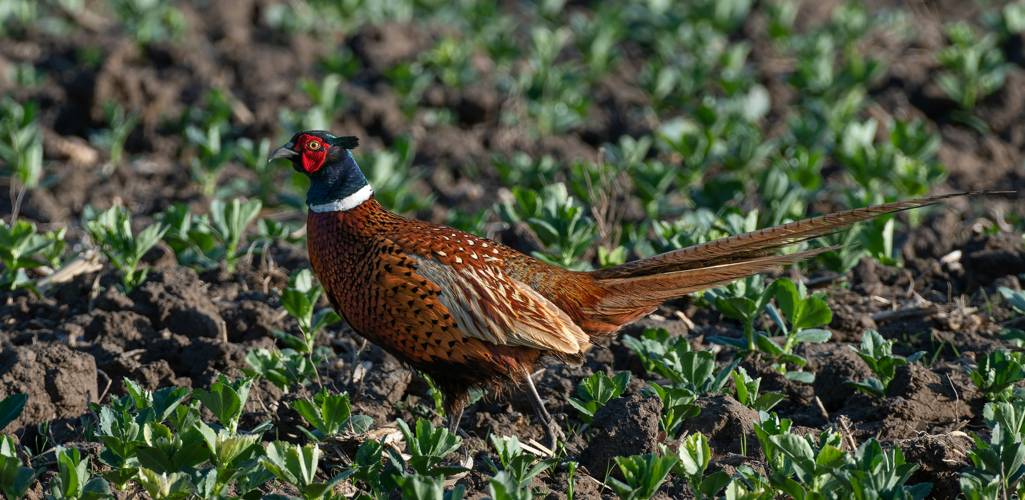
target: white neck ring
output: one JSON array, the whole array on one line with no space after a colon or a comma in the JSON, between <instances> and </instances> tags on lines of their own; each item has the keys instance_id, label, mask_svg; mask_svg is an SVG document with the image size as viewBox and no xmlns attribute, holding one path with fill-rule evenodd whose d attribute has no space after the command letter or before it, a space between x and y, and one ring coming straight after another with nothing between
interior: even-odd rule
<instances>
[{"instance_id":1,"label":"white neck ring","mask_svg":"<svg viewBox=\"0 0 1025 500\"><path fill-rule=\"evenodd\" d=\"M355 192L341 199L326 203L313 205L309 205L310 211L318 213L346 211L353 209L369 199L373 193L373 189L368 183Z\"/></svg>"}]
</instances>

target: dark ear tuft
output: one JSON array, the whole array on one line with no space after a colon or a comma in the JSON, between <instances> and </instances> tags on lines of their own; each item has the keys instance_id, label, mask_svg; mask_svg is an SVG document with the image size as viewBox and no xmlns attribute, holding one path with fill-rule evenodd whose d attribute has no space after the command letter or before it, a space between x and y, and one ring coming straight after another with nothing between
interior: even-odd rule
<instances>
[{"instance_id":1,"label":"dark ear tuft","mask_svg":"<svg viewBox=\"0 0 1025 500\"><path fill-rule=\"evenodd\" d=\"M334 138L331 142L332 145L340 147L346 149L355 149L358 145L358 137L354 136L342 136Z\"/></svg>"}]
</instances>

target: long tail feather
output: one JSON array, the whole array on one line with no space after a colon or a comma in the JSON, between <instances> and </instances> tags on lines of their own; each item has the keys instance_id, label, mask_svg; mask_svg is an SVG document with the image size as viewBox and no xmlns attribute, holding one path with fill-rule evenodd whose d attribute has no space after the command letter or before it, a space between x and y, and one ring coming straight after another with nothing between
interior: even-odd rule
<instances>
[{"instance_id":1,"label":"long tail feather","mask_svg":"<svg viewBox=\"0 0 1025 500\"><path fill-rule=\"evenodd\" d=\"M607 292L593 308L604 315L617 316L656 306L661 303L690 293L726 284L741 278L768 271L787 265L797 263L828 251L835 250L837 247L826 247L792 254L761 257L742 261L698 268L634 277L602 280L601 285Z\"/></svg>"},{"instance_id":2,"label":"long tail feather","mask_svg":"<svg viewBox=\"0 0 1025 500\"><path fill-rule=\"evenodd\" d=\"M591 275L598 280L640 276L691 269L696 269L766 256L785 246L825 235L852 224L887 214L935 204L950 198L983 194L995 194L999 192L967 192L914 199L837 212L738 235L680 249L606 269L595 271Z\"/></svg>"},{"instance_id":3,"label":"long tail feather","mask_svg":"<svg viewBox=\"0 0 1025 500\"><path fill-rule=\"evenodd\" d=\"M986 194L1006 194L1010 191L992 191L949 194L909 200L838 212L726 238L665 253L619 266L590 273L598 290L592 301L583 307L581 311L589 323L589 332L594 335L608 334L650 312L663 302L694 292L729 283L735 280L805 260L836 248L823 248L784 255L776 254L782 247L828 234L853 224L887 214L935 204L950 198Z\"/></svg>"}]
</instances>

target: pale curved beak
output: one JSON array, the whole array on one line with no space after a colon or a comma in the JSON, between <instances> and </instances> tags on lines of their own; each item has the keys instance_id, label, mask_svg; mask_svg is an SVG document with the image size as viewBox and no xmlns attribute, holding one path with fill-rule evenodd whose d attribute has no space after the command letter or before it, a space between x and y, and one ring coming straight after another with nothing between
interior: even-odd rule
<instances>
[{"instance_id":1,"label":"pale curved beak","mask_svg":"<svg viewBox=\"0 0 1025 500\"><path fill-rule=\"evenodd\" d=\"M291 142L285 145L278 148L271 153L268 159L268 163L278 159L287 158L285 159L292 158L298 154L293 150L294 145Z\"/></svg>"}]
</instances>

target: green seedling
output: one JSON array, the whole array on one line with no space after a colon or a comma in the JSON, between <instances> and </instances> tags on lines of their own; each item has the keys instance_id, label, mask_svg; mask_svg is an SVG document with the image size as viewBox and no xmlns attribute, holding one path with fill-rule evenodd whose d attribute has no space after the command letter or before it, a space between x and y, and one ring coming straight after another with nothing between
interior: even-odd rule
<instances>
[{"instance_id":1,"label":"green seedling","mask_svg":"<svg viewBox=\"0 0 1025 500\"><path fill-rule=\"evenodd\" d=\"M174 431L168 426L158 422L145 422L142 426L140 438L134 449L134 453L141 467L159 474L170 474L180 472L189 472L193 470L199 465L209 459L209 451L204 443L203 437L196 428Z\"/></svg>"},{"instance_id":2,"label":"green seedling","mask_svg":"<svg viewBox=\"0 0 1025 500\"><path fill-rule=\"evenodd\" d=\"M545 187L540 191L536 191L514 187L512 191L513 199L502 203L496 208L499 214L506 223L519 225L527 229L535 236L541 247L541 251L533 252L534 256L547 262L574 269L584 269L588 264L580 260L590 248L596 235L595 221L586 215L587 209L570 195L565 185L559 182Z\"/></svg>"},{"instance_id":3,"label":"green seedling","mask_svg":"<svg viewBox=\"0 0 1025 500\"><path fill-rule=\"evenodd\" d=\"M819 239L816 243L817 246L837 247L837 250L823 253L818 259L826 269L841 274L845 274L853 269L868 253L863 243L861 235L864 227L855 226L854 228L829 235Z\"/></svg>"},{"instance_id":4,"label":"green seedling","mask_svg":"<svg viewBox=\"0 0 1025 500\"><path fill-rule=\"evenodd\" d=\"M122 206L116 205L98 214L87 208L85 215L85 226L91 238L108 260L121 273L123 289L130 291L145 281L149 268L138 266L145 253L158 243L168 228L162 224L152 224L135 235L132 230L132 217L128 210Z\"/></svg>"},{"instance_id":5,"label":"green seedling","mask_svg":"<svg viewBox=\"0 0 1025 500\"><path fill-rule=\"evenodd\" d=\"M212 468L207 471L201 483L206 494L210 496L221 495L235 480L242 480L242 489L252 489L253 483L265 482L269 477L266 472L259 467L258 462L263 453L260 434L248 434L232 433L225 429L216 430L201 421L194 425L206 446Z\"/></svg>"},{"instance_id":6,"label":"green seedling","mask_svg":"<svg viewBox=\"0 0 1025 500\"><path fill-rule=\"evenodd\" d=\"M720 393L734 368L739 364L740 358L716 373L715 355L709 351L693 352L686 338L682 337L671 338L663 329L647 329L639 340L630 336L624 336L623 343L640 357L647 371L652 372L671 381L674 387L685 389L695 395Z\"/></svg>"},{"instance_id":7,"label":"green seedling","mask_svg":"<svg viewBox=\"0 0 1025 500\"><path fill-rule=\"evenodd\" d=\"M817 33L799 40L797 44L797 66L789 81L795 88L813 95L823 95L836 87L837 74L838 66L832 63L836 55L836 42L834 37L827 34L821 34Z\"/></svg>"},{"instance_id":8,"label":"green seedling","mask_svg":"<svg viewBox=\"0 0 1025 500\"><path fill-rule=\"evenodd\" d=\"M260 200L243 200L236 198L227 203L219 199L211 202L209 208L209 215L192 215L184 204L174 204L161 214L160 221L169 228L164 238L174 251L180 263L205 269L215 268L223 263L227 272L234 272L239 262L249 252L243 249L242 241L248 228L259 214L262 207Z\"/></svg>"},{"instance_id":9,"label":"green seedling","mask_svg":"<svg viewBox=\"0 0 1025 500\"><path fill-rule=\"evenodd\" d=\"M186 26L185 15L169 0L109 0L110 9L117 17L121 25L140 44L144 45L176 38L184 32Z\"/></svg>"},{"instance_id":10,"label":"green seedling","mask_svg":"<svg viewBox=\"0 0 1025 500\"><path fill-rule=\"evenodd\" d=\"M666 195L677 179L676 169L659 161L638 162L630 171L630 177L633 187L643 206L646 213L653 219L661 218L666 210Z\"/></svg>"},{"instance_id":11,"label":"green seedling","mask_svg":"<svg viewBox=\"0 0 1025 500\"><path fill-rule=\"evenodd\" d=\"M489 221L490 211L486 209L475 211L450 210L446 218L445 225L479 236L487 237L487 225Z\"/></svg>"},{"instance_id":12,"label":"green seedling","mask_svg":"<svg viewBox=\"0 0 1025 500\"><path fill-rule=\"evenodd\" d=\"M504 185L519 186L525 189L540 190L553 181L563 165L549 155L543 155L539 158L534 158L522 152L517 152L507 157L494 158L493 167Z\"/></svg>"},{"instance_id":13,"label":"green seedling","mask_svg":"<svg viewBox=\"0 0 1025 500\"><path fill-rule=\"evenodd\" d=\"M879 442L874 438L870 438L857 449L852 462L842 476L854 498L902 498L910 500L925 500L933 487L931 483L905 484L918 469L917 465L907 463L903 454L899 448L884 450Z\"/></svg>"},{"instance_id":14,"label":"green seedling","mask_svg":"<svg viewBox=\"0 0 1025 500\"><path fill-rule=\"evenodd\" d=\"M584 55L589 79L593 80L598 79L609 72L620 55L619 44L624 38L626 27L613 15L598 15L592 19L585 16L574 16L571 21L575 26L574 30L577 34L576 38L578 47Z\"/></svg>"},{"instance_id":15,"label":"green seedling","mask_svg":"<svg viewBox=\"0 0 1025 500\"><path fill-rule=\"evenodd\" d=\"M659 398L662 403L662 413L660 417L660 425L668 436L675 436L679 434L686 419L694 417L700 413L700 409L695 403L698 396L686 388L674 387L664 387L656 383L651 383L647 390Z\"/></svg>"},{"instance_id":16,"label":"green seedling","mask_svg":"<svg viewBox=\"0 0 1025 500\"><path fill-rule=\"evenodd\" d=\"M370 184L374 187L375 198L385 207L398 213L413 213L430 207L434 201L433 195L422 196L410 188L425 175L422 169L414 166L415 150L413 141L406 137L399 137L388 150L379 150L361 155L359 159L360 165L364 167Z\"/></svg>"},{"instance_id":17,"label":"green seedling","mask_svg":"<svg viewBox=\"0 0 1025 500\"><path fill-rule=\"evenodd\" d=\"M347 478L351 473L347 470L325 481L317 481L317 474L321 451L317 444L298 445L279 441L266 444L265 455L261 460L262 465L268 470L280 481L296 488L304 500L342 498L332 491L334 486Z\"/></svg>"},{"instance_id":18,"label":"green seedling","mask_svg":"<svg viewBox=\"0 0 1025 500\"><path fill-rule=\"evenodd\" d=\"M354 484L366 491L374 492L382 490L382 476L384 476L385 468L383 461L385 445L376 440L368 439L361 444L358 448L351 468L352 472L350 479Z\"/></svg>"},{"instance_id":19,"label":"green seedling","mask_svg":"<svg viewBox=\"0 0 1025 500\"><path fill-rule=\"evenodd\" d=\"M42 135L37 122L37 105L32 102L21 104L9 98L5 98L0 104L0 158L7 167L5 174L11 177L11 222L16 221L26 193L38 186L43 176L43 152Z\"/></svg>"},{"instance_id":20,"label":"green seedling","mask_svg":"<svg viewBox=\"0 0 1025 500\"><path fill-rule=\"evenodd\" d=\"M1002 432L1009 433L1020 438L1025 438L1025 403L1021 400L1016 399L1006 402L992 402L984 404L983 415L988 427L993 428L999 426Z\"/></svg>"},{"instance_id":21,"label":"green seedling","mask_svg":"<svg viewBox=\"0 0 1025 500\"><path fill-rule=\"evenodd\" d=\"M465 487L461 485L456 485L453 489L446 491L444 487L444 478L433 476L428 476L417 474L399 476L396 479L398 491L403 499L418 500L460 500L464 497Z\"/></svg>"},{"instance_id":22,"label":"green seedling","mask_svg":"<svg viewBox=\"0 0 1025 500\"><path fill-rule=\"evenodd\" d=\"M350 482L364 492L379 496L396 490L405 473L406 464L402 455L393 447L386 444L380 440L368 439L360 445L350 469L351 473ZM439 479L444 479L440 476L430 476Z\"/></svg>"},{"instance_id":23,"label":"green seedling","mask_svg":"<svg viewBox=\"0 0 1025 500\"><path fill-rule=\"evenodd\" d=\"M726 487L724 492L727 498L759 500L768 500L776 497L777 493L775 489L769 483L766 477L753 469L747 465L741 465L737 470L735 476Z\"/></svg>"},{"instance_id":24,"label":"green seedling","mask_svg":"<svg viewBox=\"0 0 1025 500\"><path fill-rule=\"evenodd\" d=\"M850 461L849 456L841 450L841 438L838 433L824 432L816 439L791 433L789 420L769 420L755 425L756 436L771 468L768 478L771 485L785 494L797 498L812 498L828 492L836 492L839 488L843 469Z\"/></svg>"},{"instance_id":25,"label":"green seedling","mask_svg":"<svg viewBox=\"0 0 1025 500\"><path fill-rule=\"evenodd\" d=\"M1003 87L1007 67L994 35L990 34L978 36L969 24L959 21L947 27L945 31L950 44L937 54L937 59L945 70L938 76L937 83L942 90L965 111L972 111L980 100Z\"/></svg>"},{"instance_id":26,"label":"green seedling","mask_svg":"<svg viewBox=\"0 0 1025 500\"><path fill-rule=\"evenodd\" d=\"M188 474L180 472L168 473L158 473L149 469L140 468L136 480L149 497L155 500L181 500L190 498L197 492Z\"/></svg>"},{"instance_id":27,"label":"green seedling","mask_svg":"<svg viewBox=\"0 0 1025 500\"><path fill-rule=\"evenodd\" d=\"M308 270L304 269L293 274L286 289L281 293L281 302L284 308L297 323L302 334L302 338L291 335L283 336L285 343L303 353L313 353L316 335L325 327L340 321L340 317L329 308L315 309L322 292L322 288L314 282L312 273Z\"/></svg>"},{"instance_id":28,"label":"green seedling","mask_svg":"<svg viewBox=\"0 0 1025 500\"><path fill-rule=\"evenodd\" d=\"M193 177L200 185L204 195L211 198L215 193L221 173L234 154L233 149L223 144L222 131L220 125L209 125L204 129L190 125L184 130L188 142L195 150L195 155L192 159L190 166Z\"/></svg>"},{"instance_id":29,"label":"green seedling","mask_svg":"<svg viewBox=\"0 0 1025 500\"><path fill-rule=\"evenodd\" d=\"M531 30L531 48L527 55L527 65L519 76L518 89L527 100L526 113L536 127L536 133L542 136L562 133L582 123L590 106L588 87L579 68L570 64L556 64L556 59L569 42L572 35L571 29L564 26L554 30L539 25Z\"/></svg>"},{"instance_id":30,"label":"green seedling","mask_svg":"<svg viewBox=\"0 0 1025 500\"><path fill-rule=\"evenodd\" d=\"M279 190L278 179L279 169L267 160L270 153L270 141L266 138L261 138L258 142L248 138L241 138L237 142L234 150L236 157L241 164L256 175L257 179L256 194L260 200L269 205L276 199Z\"/></svg>"},{"instance_id":31,"label":"green seedling","mask_svg":"<svg viewBox=\"0 0 1025 500\"><path fill-rule=\"evenodd\" d=\"M498 436L492 433L490 440L497 454L501 468L492 465L493 471L497 474L503 474L507 479L503 480L501 486L507 492L528 489L534 477L549 469L555 464L550 461L540 461L524 451L518 438L514 436Z\"/></svg>"},{"instance_id":32,"label":"green seedling","mask_svg":"<svg viewBox=\"0 0 1025 500\"><path fill-rule=\"evenodd\" d=\"M773 160L772 166L774 170L784 172L791 182L806 190L813 191L821 187L822 179L821 171L824 164L824 154L818 150L798 145L793 148L782 152L782 156Z\"/></svg>"},{"instance_id":33,"label":"green seedling","mask_svg":"<svg viewBox=\"0 0 1025 500\"><path fill-rule=\"evenodd\" d=\"M1016 385L1025 379L1025 354L1018 352L1012 352L1004 350L997 350L982 355L977 361L977 365L968 372L972 381L986 396L990 401L1006 401L1014 397Z\"/></svg>"},{"instance_id":34,"label":"green seedling","mask_svg":"<svg viewBox=\"0 0 1025 500\"><path fill-rule=\"evenodd\" d=\"M203 269L211 269L217 266L218 261L215 257L219 251L218 241L212 230L208 216L194 216L186 205L181 203L176 203L167 208L159 217L160 221L168 227L164 239L174 252L180 264Z\"/></svg>"},{"instance_id":35,"label":"green seedling","mask_svg":"<svg viewBox=\"0 0 1025 500\"><path fill-rule=\"evenodd\" d=\"M368 23L378 23L398 19L407 19L411 14L412 5L404 3L374 4L363 4L354 9L354 4L342 4L320 1L311 3L286 3L270 5L264 12L262 22L274 29L289 34L305 33L313 35L328 36L341 32L348 32Z\"/></svg>"},{"instance_id":36,"label":"green seedling","mask_svg":"<svg viewBox=\"0 0 1025 500\"><path fill-rule=\"evenodd\" d=\"M234 272L238 261L243 253L239 247L246 229L258 215L262 207L260 200L250 200L244 201L236 198L227 203L220 200L213 200L210 205L210 223L213 234L220 242L223 248L223 254L226 270L230 273Z\"/></svg>"},{"instance_id":37,"label":"green seedling","mask_svg":"<svg viewBox=\"0 0 1025 500\"><path fill-rule=\"evenodd\" d=\"M630 372L620 372L611 378L603 372L595 373L581 381L576 390L576 397L569 398L568 402L581 413L583 422L590 422L598 410L603 407L611 400L622 396L630 379Z\"/></svg>"},{"instance_id":38,"label":"green seedling","mask_svg":"<svg viewBox=\"0 0 1025 500\"><path fill-rule=\"evenodd\" d=\"M12 438L8 436L0 434L0 492L8 498L22 498L35 479L36 473L32 468L23 466L22 462L17 453L17 448ZM23 410L28 399L27 395L23 393L15 393L0 400L0 431L19 417Z\"/></svg>"},{"instance_id":39,"label":"green seedling","mask_svg":"<svg viewBox=\"0 0 1025 500\"><path fill-rule=\"evenodd\" d=\"M777 225L802 218L806 212L806 206L804 200L807 195L806 190L795 182L791 180L787 173L776 163L764 172L760 185L760 193L768 210L761 212L766 225Z\"/></svg>"},{"instance_id":40,"label":"green seedling","mask_svg":"<svg viewBox=\"0 0 1025 500\"><path fill-rule=\"evenodd\" d=\"M935 160L936 136L925 130L919 122L895 122L887 141L876 143L878 124L873 118L862 122L850 121L845 125L837 154L839 160L853 180L863 189L860 199L854 199L852 204L864 205L882 201L884 196L903 198L925 195L931 186L944 178L944 168ZM882 224L889 218L883 218L876 224Z\"/></svg>"},{"instance_id":41,"label":"green seedling","mask_svg":"<svg viewBox=\"0 0 1025 500\"><path fill-rule=\"evenodd\" d=\"M103 166L101 171L103 175L108 176L123 164L124 146L129 136L138 123L138 117L134 113L126 112L123 107L115 103L109 103L104 106L104 113L109 128L100 130L90 135L90 141L99 147L106 150L108 159L107 163Z\"/></svg>"},{"instance_id":42,"label":"green seedling","mask_svg":"<svg viewBox=\"0 0 1025 500\"><path fill-rule=\"evenodd\" d=\"M863 335L859 349L852 347L858 355L869 367L876 377L870 377L860 382L848 382L856 389L872 396L883 397L899 366L915 362L925 354L923 350L906 358L892 353L893 341L884 339L876 330L867 330Z\"/></svg>"},{"instance_id":43,"label":"green seedling","mask_svg":"<svg viewBox=\"0 0 1025 500\"><path fill-rule=\"evenodd\" d=\"M772 289L763 285L762 277L754 277L736 283L723 289L707 291L704 298L708 301L720 312L727 317L740 321L743 328L743 338L713 336L709 338L710 342L733 347L743 353L759 351L758 339L765 336L755 330L755 323L772 298Z\"/></svg>"},{"instance_id":44,"label":"green seedling","mask_svg":"<svg viewBox=\"0 0 1025 500\"><path fill-rule=\"evenodd\" d=\"M209 390L198 389L193 392L193 396L214 414L220 424L231 433L237 432L239 421L246 403L253 380L249 378L238 379L233 381L221 374L211 385Z\"/></svg>"},{"instance_id":45,"label":"green seedling","mask_svg":"<svg viewBox=\"0 0 1025 500\"><path fill-rule=\"evenodd\" d=\"M442 465L443 461L460 447L462 439L458 436L441 427L435 427L428 421L424 419L418 419L413 431L403 420L398 419L397 424L403 435L406 445L406 452L411 456L407 464L418 474L426 476L443 476L450 475L463 470L463 468Z\"/></svg>"},{"instance_id":46,"label":"green seedling","mask_svg":"<svg viewBox=\"0 0 1025 500\"><path fill-rule=\"evenodd\" d=\"M152 391L147 390L133 380L127 378L123 379L123 388L126 394L126 402L130 402L133 408L137 413L136 421L143 423L148 422L163 422L173 417L178 409L189 396L189 389L182 387L167 387ZM185 427L179 426L179 430Z\"/></svg>"},{"instance_id":47,"label":"green seedling","mask_svg":"<svg viewBox=\"0 0 1025 500\"><path fill-rule=\"evenodd\" d=\"M653 497L677 465L678 459L672 456L661 456L653 454L614 457L619 468L623 478L622 480L610 476L605 483L622 499L629 500L641 500Z\"/></svg>"},{"instance_id":48,"label":"green seedling","mask_svg":"<svg viewBox=\"0 0 1025 500\"><path fill-rule=\"evenodd\" d=\"M479 76L472 64L473 48L472 44L468 44L455 37L447 36L438 41L433 48L421 54L414 70L435 75L440 82L447 87L461 89L477 80Z\"/></svg>"},{"instance_id":49,"label":"green seedling","mask_svg":"<svg viewBox=\"0 0 1025 500\"><path fill-rule=\"evenodd\" d=\"M45 74L39 70L31 63L18 63L11 65L5 75L4 75L8 81L18 87L25 88L37 88L41 86L44 81Z\"/></svg>"},{"instance_id":50,"label":"green seedling","mask_svg":"<svg viewBox=\"0 0 1025 500\"><path fill-rule=\"evenodd\" d=\"M693 495L698 499L715 498L718 494L730 481L730 476L722 470L707 474L706 472L712 457L712 451L706 437L700 433L693 433L682 441L678 449L678 456L679 462L677 466L678 473L686 479Z\"/></svg>"},{"instance_id":51,"label":"green seedling","mask_svg":"<svg viewBox=\"0 0 1025 500\"><path fill-rule=\"evenodd\" d=\"M420 372L419 374L427 384L428 388L428 393L434 404L434 411L440 416L445 416L444 394L438 384L427 373Z\"/></svg>"},{"instance_id":52,"label":"green seedling","mask_svg":"<svg viewBox=\"0 0 1025 500\"><path fill-rule=\"evenodd\" d=\"M756 343L761 351L777 361L776 369L791 379L810 383L814 381L814 375L806 372L787 370L787 363L800 367L805 365L806 361L794 353L794 349L801 343L826 343L831 337L831 332L817 327L828 325L832 319L832 313L822 294L809 296L803 284L795 285L791 280L783 278L776 281L771 285L769 290L772 294L778 309L770 304L766 306L771 317L785 338L782 346L767 337L757 334Z\"/></svg>"},{"instance_id":53,"label":"green seedling","mask_svg":"<svg viewBox=\"0 0 1025 500\"><path fill-rule=\"evenodd\" d=\"M316 309L316 305L322 293L321 287L314 282L312 274L309 270L303 269L294 274L290 279L288 287L282 292L281 303L289 314L296 322L300 331L300 336L293 335L283 332L275 332L276 336L288 347L306 356L308 364L313 371L314 376L319 382L319 375L316 369L318 359L315 359L317 335L322 329L341 320L337 313L330 308Z\"/></svg>"},{"instance_id":54,"label":"green seedling","mask_svg":"<svg viewBox=\"0 0 1025 500\"><path fill-rule=\"evenodd\" d=\"M24 465L17 452L17 448L13 438L5 435L0 435L0 492L7 498L22 498L35 480L36 472L31 468Z\"/></svg>"},{"instance_id":55,"label":"green seedling","mask_svg":"<svg viewBox=\"0 0 1025 500\"><path fill-rule=\"evenodd\" d=\"M7 37L23 33L26 28L39 21L41 14L38 3L30 0L13 0L4 4L4 9L0 11L0 35Z\"/></svg>"},{"instance_id":56,"label":"green seedling","mask_svg":"<svg viewBox=\"0 0 1025 500\"><path fill-rule=\"evenodd\" d=\"M694 193L697 203L716 210L725 208L728 202L737 198L736 190L744 185L743 172L760 169L771 151L771 143L765 142L761 132L752 121L769 109L763 95L757 102L738 102L732 110L726 106L730 101L718 102L710 98L703 99L696 107L694 120L681 119L668 122L658 131L659 144L665 149L683 158L685 180L697 173L707 171L712 165L721 164L727 169L727 173L718 178L706 180L700 190Z\"/></svg>"},{"instance_id":57,"label":"green seedling","mask_svg":"<svg viewBox=\"0 0 1025 500\"><path fill-rule=\"evenodd\" d=\"M348 393L336 394L330 393L326 389L322 389L310 399L300 399L293 402L292 406L314 429L310 431L304 428L299 427L307 436L314 440L319 441L348 432L358 434L365 432L372 423L372 419L364 415L352 415Z\"/></svg>"},{"instance_id":58,"label":"green seedling","mask_svg":"<svg viewBox=\"0 0 1025 500\"><path fill-rule=\"evenodd\" d=\"M50 486L51 497L58 499L79 500L87 500L111 498L113 496L108 483L100 477L92 477L89 468L89 457L82 457L78 449L58 446L54 452L57 461L58 473L54 478Z\"/></svg>"},{"instance_id":59,"label":"green seedling","mask_svg":"<svg viewBox=\"0 0 1025 500\"><path fill-rule=\"evenodd\" d=\"M21 220L16 221L10 225L0 219L0 264L4 265L0 273L0 286L10 290L33 286L33 282L26 271L47 265L54 267L58 266L65 247L64 239L66 228L39 234L35 224Z\"/></svg>"},{"instance_id":60,"label":"green seedling","mask_svg":"<svg viewBox=\"0 0 1025 500\"><path fill-rule=\"evenodd\" d=\"M269 349L259 348L248 351L246 355L246 362L249 367L246 371L249 376L264 378L286 392L293 386L300 385L305 385L316 378L315 363L320 363L320 358L316 356L310 357L293 349Z\"/></svg>"},{"instance_id":61,"label":"green seedling","mask_svg":"<svg viewBox=\"0 0 1025 500\"><path fill-rule=\"evenodd\" d=\"M108 472L104 473L104 477L121 489L129 481L137 475L139 462L135 452L141 437L141 426L135 419L130 404L116 404L112 406L104 406L98 410L98 425L94 435L104 447L98 458L101 462L112 469Z\"/></svg>"},{"instance_id":62,"label":"green seedling","mask_svg":"<svg viewBox=\"0 0 1025 500\"><path fill-rule=\"evenodd\" d=\"M628 256L628 252L627 248L623 246L619 246L612 248L602 246L597 249L598 266L602 268L612 267L620 265L626 262Z\"/></svg>"},{"instance_id":63,"label":"green seedling","mask_svg":"<svg viewBox=\"0 0 1025 500\"><path fill-rule=\"evenodd\" d=\"M991 435L987 441L978 436L974 437L974 448L967 454L972 467L961 474L960 481L962 492L968 499L993 499L1018 497L1025 493L1025 442L1023 442L1023 427L1025 427L1025 409L1018 400L1013 403L988 403L983 410Z\"/></svg>"},{"instance_id":64,"label":"green seedling","mask_svg":"<svg viewBox=\"0 0 1025 500\"><path fill-rule=\"evenodd\" d=\"M798 13L797 3L791 0L783 0L769 3L766 7L769 20L768 32L774 41L781 42L788 40L793 36L794 22Z\"/></svg>"},{"instance_id":65,"label":"green seedling","mask_svg":"<svg viewBox=\"0 0 1025 500\"><path fill-rule=\"evenodd\" d=\"M406 117L413 117L419 108L424 94L435 81L437 75L418 61L412 62L404 62L387 69L384 74L389 83L396 91L400 97L399 108Z\"/></svg>"},{"instance_id":66,"label":"green seedling","mask_svg":"<svg viewBox=\"0 0 1025 500\"><path fill-rule=\"evenodd\" d=\"M578 462L572 461L566 462L567 476L566 494L568 500L572 500L575 498L576 480L576 473L579 465Z\"/></svg>"},{"instance_id":67,"label":"green seedling","mask_svg":"<svg viewBox=\"0 0 1025 500\"><path fill-rule=\"evenodd\" d=\"M110 469L103 473L104 477L122 490L128 482L135 480L145 489L152 489L160 495L178 498L182 488L193 491L193 484L176 484L182 472L193 472L197 466L208 460L210 456L195 425L200 421L195 407L183 404L189 393L187 389L169 387L149 392L126 378L123 386L127 395L111 401L111 405L102 407L93 406L93 411L99 414L98 424L93 432L95 437L104 447L98 458Z\"/></svg>"},{"instance_id":68,"label":"green seedling","mask_svg":"<svg viewBox=\"0 0 1025 500\"><path fill-rule=\"evenodd\" d=\"M652 225L655 235L654 241L648 241L647 233L643 232L628 237L631 246L639 255L648 256L710 241L719 236L715 227L718 222L716 215L708 209L700 209L686 213L671 221L653 221ZM650 250L642 247L651 246Z\"/></svg>"},{"instance_id":69,"label":"green seedling","mask_svg":"<svg viewBox=\"0 0 1025 500\"><path fill-rule=\"evenodd\" d=\"M224 133L228 132L232 129L231 121L234 114L232 101L229 92L222 88L214 88L206 89L198 105L188 107L181 115L178 125L182 131L192 126L197 132L215 128Z\"/></svg>"},{"instance_id":70,"label":"green seedling","mask_svg":"<svg viewBox=\"0 0 1025 500\"><path fill-rule=\"evenodd\" d=\"M294 127L285 130L325 130L330 129L335 117L339 116L346 105L345 95L340 90L342 79L338 74L328 74L323 77L319 83L312 80L303 80L300 84L300 88L308 97L313 104L301 119L302 127Z\"/></svg>"},{"instance_id":71,"label":"green seedling","mask_svg":"<svg viewBox=\"0 0 1025 500\"><path fill-rule=\"evenodd\" d=\"M638 338L628 335L623 336L623 343L639 357L646 371L653 372L657 370L659 365L658 360L666 355L666 353L674 349L679 342L686 342L686 340L678 337L672 337L666 328L646 328ZM681 349L690 350L688 344Z\"/></svg>"},{"instance_id":72,"label":"green seedling","mask_svg":"<svg viewBox=\"0 0 1025 500\"><path fill-rule=\"evenodd\" d=\"M508 473L504 471L500 471L489 480L489 489L490 497L494 500L533 500L533 495L529 484L524 484L519 482Z\"/></svg>"},{"instance_id":73,"label":"green seedling","mask_svg":"<svg viewBox=\"0 0 1025 500\"><path fill-rule=\"evenodd\" d=\"M1003 6L995 20L991 21L991 24L995 25L1000 32L1001 38L1006 39L1018 34L1025 33L1025 3L1018 1L1016 2L1011 2Z\"/></svg>"},{"instance_id":74,"label":"green seedling","mask_svg":"<svg viewBox=\"0 0 1025 500\"><path fill-rule=\"evenodd\" d=\"M277 241L295 244L303 242L302 236L298 236L296 232L297 228L291 224L270 219L259 219L257 222L257 234L256 240L266 245L270 244Z\"/></svg>"},{"instance_id":75,"label":"green seedling","mask_svg":"<svg viewBox=\"0 0 1025 500\"><path fill-rule=\"evenodd\" d=\"M761 378L752 378L743 367L738 367L732 374L735 389L736 399L742 404L757 411L769 411L786 397L783 394L778 392L759 393Z\"/></svg>"}]
</instances>

